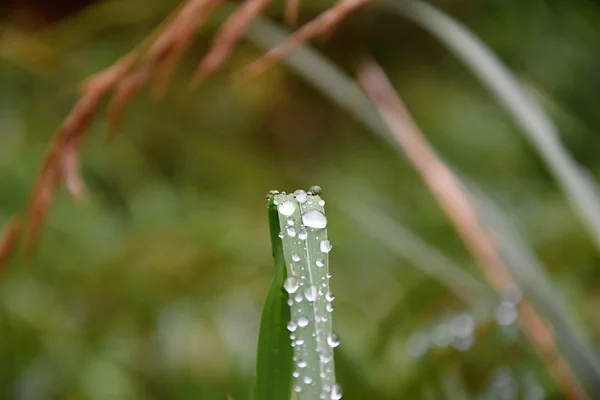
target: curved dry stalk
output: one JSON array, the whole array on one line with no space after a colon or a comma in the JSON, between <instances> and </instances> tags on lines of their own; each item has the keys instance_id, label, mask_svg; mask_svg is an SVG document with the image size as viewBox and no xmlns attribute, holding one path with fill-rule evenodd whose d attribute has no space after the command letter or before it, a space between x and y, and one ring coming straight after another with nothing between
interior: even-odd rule
<instances>
[{"instance_id":1,"label":"curved dry stalk","mask_svg":"<svg viewBox=\"0 0 600 400\"><path fill-rule=\"evenodd\" d=\"M214 9L222 0L190 0L168 26L165 31L154 43L143 60L141 66L134 72L120 82L117 87L115 97L108 110L108 123L113 128L117 128L119 124L126 105L152 77L159 70L158 76L154 88L155 95L160 96L165 90L171 75L177 63L189 45L198 28L199 28Z\"/></svg>"},{"instance_id":2,"label":"curved dry stalk","mask_svg":"<svg viewBox=\"0 0 600 400\"><path fill-rule=\"evenodd\" d=\"M286 0L285 6L284 17L284 22L287 26L292 27L296 26L298 21L299 9L299 0Z\"/></svg>"},{"instance_id":3,"label":"curved dry stalk","mask_svg":"<svg viewBox=\"0 0 600 400\"><path fill-rule=\"evenodd\" d=\"M4 233L4 240L0 244L0 270L7 264L8 260L13 252L20 237L21 232L21 228L20 221L15 216L8 224Z\"/></svg>"},{"instance_id":4,"label":"curved dry stalk","mask_svg":"<svg viewBox=\"0 0 600 400\"><path fill-rule=\"evenodd\" d=\"M26 230L26 249L31 250L47 213L55 191L63 184L76 199L84 200L85 196L85 184L79 173L79 153L83 135L89 126L101 101L116 87L115 93L107 112L107 119L112 133L118 125L126 104L154 77L153 93L157 98L166 90L172 73L191 42L196 32L222 0L187 0L158 26L141 45L109 67L89 78L83 85L81 96L55 136L40 171L24 216L28 219ZM255 19L271 0L247 0L227 21L219 33L210 52L200 66L195 79L203 78L218 68L227 58L250 22ZM309 39L314 32L319 33L336 24L351 11L372 0L344 0L334 7L300 30L300 39ZM0 241L0 249L7 254L15 244L13 229L9 230ZM7 257L0 257L0 268L6 261ZM139 61L137 69L131 72ZM308 31L308 37L303 36Z\"/></svg>"},{"instance_id":5,"label":"curved dry stalk","mask_svg":"<svg viewBox=\"0 0 600 400\"><path fill-rule=\"evenodd\" d=\"M196 70L192 82L192 86L197 86L218 69L230 56L235 46L239 41L248 25L267 7L271 0L246 0L233 14L220 29L213 41L213 45L210 50Z\"/></svg>"},{"instance_id":6,"label":"curved dry stalk","mask_svg":"<svg viewBox=\"0 0 600 400\"><path fill-rule=\"evenodd\" d=\"M435 197L440 206L448 216L467 247L476 259L493 287L502 295L512 282L512 278L491 236L482 225L476 212L459 180L437 155L420 130L391 85L385 74L377 64L368 61L361 68L358 75L361 85L377 106L380 113L388 125L393 136ZM580 383L557 348L553 332L550 327L537 313L528 301L522 301L519 306L520 317L519 322L521 328L526 335L556 381L565 396L570 399L588 399Z\"/></svg>"},{"instance_id":7,"label":"curved dry stalk","mask_svg":"<svg viewBox=\"0 0 600 400\"><path fill-rule=\"evenodd\" d=\"M304 25L290 36L287 40L270 50L264 55L247 66L242 70L242 74L248 76L253 76L261 73L277 62L289 55L294 49L315 37L322 34L331 33L331 29L337 25L352 12L375 0L342 0L335 5L325 11L313 20Z\"/></svg>"}]
</instances>

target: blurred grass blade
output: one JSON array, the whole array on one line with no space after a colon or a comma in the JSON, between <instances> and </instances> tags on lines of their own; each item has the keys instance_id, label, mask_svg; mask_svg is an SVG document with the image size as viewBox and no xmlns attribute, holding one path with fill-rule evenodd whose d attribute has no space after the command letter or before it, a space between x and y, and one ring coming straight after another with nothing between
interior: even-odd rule
<instances>
[{"instance_id":1,"label":"blurred grass blade","mask_svg":"<svg viewBox=\"0 0 600 400\"><path fill-rule=\"evenodd\" d=\"M594 395L594 398L600 398L600 357L582 326L580 322L576 320L577 313L568 306L560 294L553 286L550 280L544 272L544 268L539 260L527 246L517 230L511 223L510 218L495 204L471 184L467 186L470 196L483 218L483 223L491 227L499 239L498 243L503 256L506 260L509 268L535 306L547 319L553 327L558 345L563 355L567 358L589 393Z\"/></svg>"},{"instance_id":2,"label":"blurred grass blade","mask_svg":"<svg viewBox=\"0 0 600 400\"><path fill-rule=\"evenodd\" d=\"M516 79L497 56L480 40L463 25L433 6L419 0L404 0L400 1L386 0L385 3L393 10L418 24L428 31L449 48L457 57L461 59L509 112L521 127L525 135L536 149L567 196L578 215L593 237L596 246L600 251L600 199L598 185L589 173L577 164L562 144L557 129L538 104L525 92Z\"/></svg>"},{"instance_id":3,"label":"blurred grass blade","mask_svg":"<svg viewBox=\"0 0 600 400\"><path fill-rule=\"evenodd\" d=\"M286 64L335 103L350 112L376 134L397 149L401 150L392 138L387 127L379 115L374 105L350 77L345 74L342 70L326 59L309 46L304 45L300 47L291 55L284 60ZM569 348L576 349L574 354L566 354L574 369L589 389L591 383L600 381L600 376L590 362L580 362L590 357L597 358L595 351L588 352L583 350L574 343L574 338L582 338L587 337L577 325L571 323L570 318L562 307L553 307L553 314L548 314L543 308L544 304L540 304L541 298L532 295L532 302L549 320L553 326L559 343L568 343ZM285 30L263 18L257 18L246 33L251 40L261 47L270 48L282 41L288 36ZM519 284L524 284L530 289L540 291L544 290L544 285L548 284L548 293L558 293L543 270L539 272L544 276L544 280L533 278L526 282L521 282L524 270L514 276ZM519 264L511 264L515 269L526 268ZM600 390L594 389L592 393L600 396ZM510 246L512 243L501 243L502 246ZM487 199L488 203L493 204L492 199ZM523 247L527 247L526 243L521 241ZM591 382L589 377L595 377ZM547 301L554 301L550 297ZM594 348L590 344L587 348ZM558 325L562 329L556 329Z\"/></svg>"},{"instance_id":4,"label":"blurred grass blade","mask_svg":"<svg viewBox=\"0 0 600 400\"><path fill-rule=\"evenodd\" d=\"M292 378L292 352L291 343L286 325L290 318L290 310L287 304L287 294L283 288L286 277L286 268L281 240L278 236L280 229L279 217L276 204L274 204L274 197L270 196L268 206L269 225L275 268L275 277L263 308L260 327L256 370L257 378L255 390L255 400L282 400L290 398Z\"/></svg>"},{"instance_id":5,"label":"blurred grass blade","mask_svg":"<svg viewBox=\"0 0 600 400\"><path fill-rule=\"evenodd\" d=\"M299 75L318 89L335 103L352 114L389 144L397 148L395 141L391 138L387 127L378 114L374 105L364 94L355 82L337 66L323 57L310 47L303 44L284 60L287 65ZM260 17L255 19L245 34L261 48L268 49L283 41L289 36L284 28L278 26L265 18Z\"/></svg>"},{"instance_id":6,"label":"blurred grass blade","mask_svg":"<svg viewBox=\"0 0 600 400\"><path fill-rule=\"evenodd\" d=\"M312 195L300 190L294 195L281 194L275 196L280 216L280 228L287 275L284 286L289 295L291 317L288 327L293 338L294 358L294 390L300 400L310 400L323 398L340 399L341 391L336 384L333 354L333 348L339 346L339 340L332 330L332 295L329 288L329 271L328 254L331 246L327 238L327 220L324 213L323 202L318 194Z\"/></svg>"},{"instance_id":7,"label":"blurred grass blade","mask_svg":"<svg viewBox=\"0 0 600 400\"><path fill-rule=\"evenodd\" d=\"M347 204L348 215L357 221L362 229L378 240L396 254L414 265L428 275L433 277L442 283L467 305L473 307L490 294L491 290L487 288L485 284L475 278L450 259L409 230L374 208L357 201Z\"/></svg>"}]
</instances>

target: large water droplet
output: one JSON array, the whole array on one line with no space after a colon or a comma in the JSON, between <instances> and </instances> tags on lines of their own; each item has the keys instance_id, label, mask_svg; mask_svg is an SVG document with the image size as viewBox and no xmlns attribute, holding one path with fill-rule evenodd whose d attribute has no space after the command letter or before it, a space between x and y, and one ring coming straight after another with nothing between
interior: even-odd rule
<instances>
[{"instance_id":1,"label":"large water droplet","mask_svg":"<svg viewBox=\"0 0 600 400\"><path fill-rule=\"evenodd\" d=\"M296 235L296 229L292 226L287 228L287 234L291 237L295 237Z\"/></svg>"},{"instance_id":2,"label":"large water droplet","mask_svg":"<svg viewBox=\"0 0 600 400\"><path fill-rule=\"evenodd\" d=\"M472 336L466 336L468 337L456 338L452 344L452 346L458 350L462 351L466 351L467 350L473 345L474 341L474 337Z\"/></svg>"},{"instance_id":3,"label":"large water droplet","mask_svg":"<svg viewBox=\"0 0 600 400\"><path fill-rule=\"evenodd\" d=\"M297 328L297 326L296 322L292 321L291 321L287 324L287 328L290 332L294 332Z\"/></svg>"},{"instance_id":4,"label":"large water droplet","mask_svg":"<svg viewBox=\"0 0 600 400\"><path fill-rule=\"evenodd\" d=\"M315 195L319 195L323 192L322 191L321 187L317 185L314 185L309 188L309 190L310 192Z\"/></svg>"},{"instance_id":5,"label":"large water droplet","mask_svg":"<svg viewBox=\"0 0 600 400\"><path fill-rule=\"evenodd\" d=\"M306 327L308 325L309 321L306 317L302 316L298 318L298 322L297 323L299 327Z\"/></svg>"},{"instance_id":6,"label":"large water droplet","mask_svg":"<svg viewBox=\"0 0 600 400\"><path fill-rule=\"evenodd\" d=\"M306 192L302 190L297 190L295 193L295 197L297 201L301 204L303 204L307 201L308 197Z\"/></svg>"},{"instance_id":7,"label":"large water droplet","mask_svg":"<svg viewBox=\"0 0 600 400\"><path fill-rule=\"evenodd\" d=\"M320 243L320 248L321 252L325 253L329 253L332 248L332 246L329 240L322 240Z\"/></svg>"},{"instance_id":8,"label":"large water droplet","mask_svg":"<svg viewBox=\"0 0 600 400\"><path fill-rule=\"evenodd\" d=\"M326 295L326 300L330 302L334 300L335 298L334 294L332 292L328 292Z\"/></svg>"},{"instance_id":9,"label":"large water droplet","mask_svg":"<svg viewBox=\"0 0 600 400\"><path fill-rule=\"evenodd\" d=\"M309 376L305 376L303 379L304 383L307 384L307 385L312 383L312 378Z\"/></svg>"},{"instance_id":10,"label":"large water droplet","mask_svg":"<svg viewBox=\"0 0 600 400\"><path fill-rule=\"evenodd\" d=\"M333 400L338 400L342 398L342 392L341 387L337 384L336 384L332 387L331 392L330 399Z\"/></svg>"},{"instance_id":11,"label":"large water droplet","mask_svg":"<svg viewBox=\"0 0 600 400\"><path fill-rule=\"evenodd\" d=\"M284 283L284 288L287 292L291 294L296 292L299 286L299 284L296 278L292 276L292 277L287 278L285 282Z\"/></svg>"},{"instance_id":12,"label":"large water droplet","mask_svg":"<svg viewBox=\"0 0 600 400\"><path fill-rule=\"evenodd\" d=\"M304 240L306 240L308 235L306 230L303 228L299 231L298 235L299 239Z\"/></svg>"},{"instance_id":13,"label":"large water droplet","mask_svg":"<svg viewBox=\"0 0 600 400\"><path fill-rule=\"evenodd\" d=\"M317 259L316 262L316 266L319 267L323 267L324 265L324 260L322 259Z\"/></svg>"},{"instance_id":14,"label":"large water droplet","mask_svg":"<svg viewBox=\"0 0 600 400\"><path fill-rule=\"evenodd\" d=\"M516 321L517 317L517 311L515 306L512 302L504 301L496 308L495 316L496 320L499 325L504 326L511 325Z\"/></svg>"},{"instance_id":15,"label":"large water droplet","mask_svg":"<svg viewBox=\"0 0 600 400\"><path fill-rule=\"evenodd\" d=\"M327 339L327 343L330 347L334 348L338 346L339 346L340 342L339 336L334 333L332 333L328 335Z\"/></svg>"},{"instance_id":16,"label":"large water droplet","mask_svg":"<svg viewBox=\"0 0 600 400\"><path fill-rule=\"evenodd\" d=\"M473 317L468 314L462 314L453 318L450 324L452 333L455 337L459 338L463 338L468 337L473 333L475 324Z\"/></svg>"},{"instance_id":17,"label":"large water droplet","mask_svg":"<svg viewBox=\"0 0 600 400\"><path fill-rule=\"evenodd\" d=\"M436 326L431 335L432 342L436 345L440 347L444 347L450 345L454 338L452 334L450 326L443 323Z\"/></svg>"},{"instance_id":18,"label":"large water droplet","mask_svg":"<svg viewBox=\"0 0 600 400\"><path fill-rule=\"evenodd\" d=\"M300 261L300 255L298 253L294 252L293 254L292 252L292 259L295 263L296 262Z\"/></svg>"},{"instance_id":19,"label":"large water droplet","mask_svg":"<svg viewBox=\"0 0 600 400\"><path fill-rule=\"evenodd\" d=\"M309 302L313 302L316 300L317 296L317 290L315 286L312 285L305 289L305 297Z\"/></svg>"},{"instance_id":20,"label":"large water droplet","mask_svg":"<svg viewBox=\"0 0 600 400\"><path fill-rule=\"evenodd\" d=\"M503 300L512 303L516 305L517 304L521 301L522 297L522 291L519 286L514 283L512 283L506 288L505 289L502 295Z\"/></svg>"},{"instance_id":21,"label":"large water droplet","mask_svg":"<svg viewBox=\"0 0 600 400\"><path fill-rule=\"evenodd\" d=\"M296 205L294 202L290 201L284 201L284 202L278 205L278 211L283 215L288 216L292 215L295 211L296 209Z\"/></svg>"},{"instance_id":22,"label":"large water droplet","mask_svg":"<svg viewBox=\"0 0 600 400\"><path fill-rule=\"evenodd\" d=\"M324 229L327 225L327 219L325 215L321 212L317 210L312 210L302 215L302 221L305 226L316 229Z\"/></svg>"}]
</instances>

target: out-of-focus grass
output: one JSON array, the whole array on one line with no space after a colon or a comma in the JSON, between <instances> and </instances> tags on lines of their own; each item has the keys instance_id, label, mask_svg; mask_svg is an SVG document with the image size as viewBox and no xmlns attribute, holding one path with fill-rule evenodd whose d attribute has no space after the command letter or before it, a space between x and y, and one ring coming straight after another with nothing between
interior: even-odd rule
<instances>
[{"instance_id":1,"label":"out-of-focus grass","mask_svg":"<svg viewBox=\"0 0 600 400\"><path fill-rule=\"evenodd\" d=\"M75 206L66 195L58 198L35 256L13 261L0 287L0 398L124 398L247 398L251 397L260 308L273 275L263 196L272 187L303 187L315 181L327 188L330 234L337 239L333 252L339 272L331 283L336 294L336 328L344 343L336 359L336 373L348 399L424 398L448 392L453 385L463 385L469 393L482 393L504 378L508 388L542 386L549 397L556 391L537 358L512 331L489 322L480 327L469 351L433 346L425 357L413 358L405 347L414 333L433 333L449 319L467 310L452 292L387 249L381 241L368 242L341 206L349 197L382 196L387 214L448 255L468 273L476 269L418 178L389 147L368 135L367 130L289 71L279 67L253 81L239 82L231 74L258 52L244 43L228 66L184 103L180 93L211 37L202 33L164 101L154 104L143 95L128 109L122 136L108 147L105 141L105 125L99 118L84 145L84 174L91 187L91 204ZM438 44L403 20L371 9L355 14L321 50L332 56L341 70L350 70L356 57L369 50L385 64L414 114L436 148L487 192L511 208L547 269L550 280L577 313L595 344L600 338L597 255L594 246L535 155L500 108ZM77 81L117 59L150 32L176 2L149 5L142 13L105 14L106 28L72 19L55 26L44 43L57 53L56 62L42 77L9 62L0 63L0 225L24 201L51 135L74 102ZM594 55L600 47L594 23L600 14L586 2L510 2L494 0L483 5L479 2L444 3L448 10L473 28L518 74L537 84L587 129L559 126L568 148L592 172L600 171L595 153L600 117L593 110L600 106ZM141 7L139 0L118 2L124 11ZM318 10L310 4L301 18L308 19ZM384 330L388 339L377 354L372 351L382 340ZM342 92L341 98L353 101L352 92ZM296 147L293 158L281 149Z\"/></svg>"}]
</instances>

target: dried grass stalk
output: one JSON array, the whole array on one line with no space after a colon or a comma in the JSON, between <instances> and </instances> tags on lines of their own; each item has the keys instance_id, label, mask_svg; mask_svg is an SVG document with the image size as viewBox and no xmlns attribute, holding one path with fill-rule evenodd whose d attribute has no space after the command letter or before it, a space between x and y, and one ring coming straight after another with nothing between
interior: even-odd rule
<instances>
[{"instance_id":1,"label":"dried grass stalk","mask_svg":"<svg viewBox=\"0 0 600 400\"><path fill-rule=\"evenodd\" d=\"M482 225L475 210L459 180L437 155L422 133L379 66L372 62L366 62L359 71L359 81L366 92L376 104L381 115L388 125L395 139L433 194L440 206L448 216L467 247L478 261L481 268L494 288L502 295L512 282L512 278L491 236ZM520 317L519 322L520 326L568 399L588 399L578 380L557 348L554 336L550 326L539 316L528 301L524 299L519 306Z\"/></svg>"},{"instance_id":2,"label":"dried grass stalk","mask_svg":"<svg viewBox=\"0 0 600 400\"><path fill-rule=\"evenodd\" d=\"M260 58L256 60L243 69L242 74L246 76L253 76L261 73L290 54L293 50L317 36L324 34L330 34L332 29L337 26L345 18L352 12L375 0L342 0L335 5L318 16L318 17L304 25L290 36L287 40L272 49Z\"/></svg>"}]
</instances>

